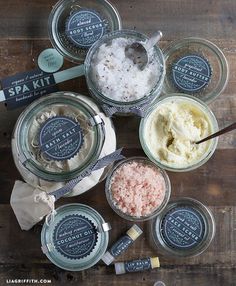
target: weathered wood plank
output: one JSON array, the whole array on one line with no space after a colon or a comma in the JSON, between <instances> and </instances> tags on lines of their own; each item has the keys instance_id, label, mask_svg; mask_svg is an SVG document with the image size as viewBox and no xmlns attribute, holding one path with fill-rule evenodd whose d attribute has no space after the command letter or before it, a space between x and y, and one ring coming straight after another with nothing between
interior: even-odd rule
<instances>
[{"instance_id":1,"label":"weathered wood plank","mask_svg":"<svg viewBox=\"0 0 236 286\"><path fill-rule=\"evenodd\" d=\"M4 40L0 42L0 66L4 67L0 71L0 78L15 74L15 73L33 69L37 64L37 58L40 52L45 48L50 46L49 41L41 41L37 40L33 41L27 41L23 40L11 41ZM231 71L228 85L223 94L212 103L210 105L218 120L220 128L226 126L236 120L236 97L234 93L236 89L236 69L232 63L236 61L236 41L227 41L219 40L214 42L225 49L226 56L230 64ZM138 135L139 123L139 119L134 117L130 117L116 118L115 116L114 120L118 135L118 144L130 148L135 148L140 147ZM23 109L21 108L15 110L7 111L3 103L0 103L0 146L9 146L11 133L18 116ZM84 77L72 80L59 85L59 90L67 90L88 94ZM218 148L221 149L236 148L236 132L232 132L220 137ZM171 41L162 41L162 47L167 46ZM68 68L72 65L65 61L64 68Z\"/></svg>"},{"instance_id":2,"label":"weathered wood plank","mask_svg":"<svg viewBox=\"0 0 236 286\"><path fill-rule=\"evenodd\" d=\"M6 285L6 279L42 279L49 280L52 282L41 285L50 286L65 285L78 286L76 285L85 286L126 286L130 285L139 286L152 286L157 281L163 281L166 286L203 286L207 285L222 286L235 286L236 272L236 268L229 269L229 268L213 266L205 267L199 266L195 267L191 266L184 266L176 268L172 266L164 267L141 273L129 274L115 276L113 267L98 266L83 272L67 272L54 267L53 265L41 264L35 264L31 263L18 265L14 264L7 264L0 266L0 285ZM28 284L32 286L36 284Z\"/></svg>"},{"instance_id":3,"label":"weathered wood plank","mask_svg":"<svg viewBox=\"0 0 236 286\"><path fill-rule=\"evenodd\" d=\"M125 275L117 277L114 273L113 266L105 267L102 261L96 266L88 270L74 273L62 270L52 265L42 253L40 249L40 225L36 226L33 230L26 232L20 230L18 226L13 213L8 205L0 205L0 234L1 238L0 253L0 282L6 279L24 278L51 279L53 283L64 283L68 280L72 283L84 283L81 285L93 285L94 278L96 277L97 285L104 285L109 279L109 285L130 285L130 281L134 281L135 285L152 285L155 280L162 280L168 285L190 285L190 280L196 285L209 285L206 281L211 281L215 285L233 285L236 275L236 207L210 207L215 217L217 227L216 236L208 250L200 256L194 258L181 260L164 257L160 256L161 268L150 272ZM139 223L144 230L144 234L140 237L128 251L119 258L119 262L125 259L134 259L140 257L145 257L159 255L158 252L153 250L148 243L148 223ZM111 242L115 241L132 223L126 222L115 215L108 206L105 208L98 204L96 208L105 218L109 219L113 227L111 234ZM80 200L84 203L89 203L88 201Z\"/></svg>"},{"instance_id":4,"label":"weathered wood plank","mask_svg":"<svg viewBox=\"0 0 236 286\"><path fill-rule=\"evenodd\" d=\"M202 200L203 203L215 206L223 205L227 206L232 205L236 206L235 178L236 172L236 153L234 149L224 150L217 150L211 159L203 166L193 171L186 173L178 173L168 172L171 181L172 189L172 198L187 196ZM10 149L8 148L0 148L0 176L1 188L0 203L8 205L12 188L16 179L21 179L19 174L14 165ZM101 204L103 207L105 202L105 197L100 198L104 192L104 183L99 184L90 191L74 199L75 200L83 199L85 201L91 202L91 204ZM125 149L124 154L128 157L139 155L144 155L143 151L139 149Z\"/></svg>"},{"instance_id":5,"label":"weathered wood plank","mask_svg":"<svg viewBox=\"0 0 236 286\"><path fill-rule=\"evenodd\" d=\"M150 33L157 27L162 30L169 37L176 37L197 36L213 38L224 38L228 39L235 38L236 34L236 25L235 18L236 8L234 4L234 0L204 0L196 1L192 0L184 1L172 0L168 1L162 0L157 1L146 0L148 1L136 0L125 1L123 0L113 0L112 2L117 8L121 15L123 22L123 27L128 28L135 28L142 31ZM14 0L0 1L0 38L47 38L47 20L52 7L57 1L53 0L30 1L26 0L17 1Z\"/></svg>"}]
</instances>

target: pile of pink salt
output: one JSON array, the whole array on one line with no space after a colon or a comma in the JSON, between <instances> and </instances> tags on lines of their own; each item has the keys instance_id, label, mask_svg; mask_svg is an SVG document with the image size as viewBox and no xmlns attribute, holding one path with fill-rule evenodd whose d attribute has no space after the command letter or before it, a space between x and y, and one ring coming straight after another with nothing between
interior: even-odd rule
<instances>
[{"instance_id":1,"label":"pile of pink salt","mask_svg":"<svg viewBox=\"0 0 236 286\"><path fill-rule=\"evenodd\" d=\"M110 190L113 200L114 205L122 212L135 217L147 216L154 212L162 203L164 199L165 195L166 189L165 181L163 176L158 169L151 165L144 162L136 161L132 161L134 162L129 162L122 165L114 172L112 177L110 186Z\"/></svg>"}]
</instances>

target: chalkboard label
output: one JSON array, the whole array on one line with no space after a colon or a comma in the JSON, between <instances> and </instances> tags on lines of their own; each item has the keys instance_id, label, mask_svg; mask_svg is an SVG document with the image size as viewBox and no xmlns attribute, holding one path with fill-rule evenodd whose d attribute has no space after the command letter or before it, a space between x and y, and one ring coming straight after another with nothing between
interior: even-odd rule
<instances>
[{"instance_id":1,"label":"chalkboard label","mask_svg":"<svg viewBox=\"0 0 236 286\"><path fill-rule=\"evenodd\" d=\"M66 24L66 35L76 46L84 48L88 48L94 43L102 37L106 32L107 21L101 17L102 16L95 11L87 9L82 9L77 11L70 16Z\"/></svg>"},{"instance_id":2,"label":"chalkboard label","mask_svg":"<svg viewBox=\"0 0 236 286\"><path fill-rule=\"evenodd\" d=\"M203 240L205 232L205 226L204 221L200 213L196 210L190 207L177 207L170 210L165 216L163 220L161 225L162 233L164 240L169 246L173 248L184 249L190 249L196 247Z\"/></svg>"},{"instance_id":3,"label":"chalkboard label","mask_svg":"<svg viewBox=\"0 0 236 286\"><path fill-rule=\"evenodd\" d=\"M53 241L55 248L58 252L64 256L69 259L80 259L85 257L89 255L93 250L97 242L98 235L97 230L94 224L87 218L83 216L76 214L72 214L74 215L69 215L64 217L55 227L53 235Z\"/></svg>"},{"instance_id":4,"label":"chalkboard label","mask_svg":"<svg viewBox=\"0 0 236 286\"><path fill-rule=\"evenodd\" d=\"M56 117L49 118L42 126L39 132L39 143L41 151L50 159L58 161L70 159L71 158L78 153L83 143L83 133L80 124L71 118L63 116L54 116Z\"/></svg>"},{"instance_id":5,"label":"chalkboard label","mask_svg":"<svg viewBox=\"0 0 236 286\"><path fill-rule=\"evenodd\" d=\"M135 272L147 270L152 268L151 265L151 259L149 258L144 258L146 259L142 259L130 261L124 263L124 267L126 272Z\"/></svg>"},{"instance_id":6,"label":"chalkboard label","mask_svg":"<svg viewBox=\"0 0 236 286\"><path fill-rule=\"evenodd\" d=\"M132 245L133 241L128 235L125 235L119 239L111 248L109 251L112 255L113 257L117 257L127 249L130 245L131 243Z\"/></svg>"},{"instance_id":7,"label":"chalkboard label","mask_svg":"<svg viewBox=\"0 0 236 286\"><path fill-rule=\"evenodd\" d=\"M179 59L173 64L172 71L173 80L175 84L181 91L194 93L199 91L205 87L209 83L212 73L210 65L208 61L204 57L196 55L187 55Z\"/></svg>"}]
</instances>

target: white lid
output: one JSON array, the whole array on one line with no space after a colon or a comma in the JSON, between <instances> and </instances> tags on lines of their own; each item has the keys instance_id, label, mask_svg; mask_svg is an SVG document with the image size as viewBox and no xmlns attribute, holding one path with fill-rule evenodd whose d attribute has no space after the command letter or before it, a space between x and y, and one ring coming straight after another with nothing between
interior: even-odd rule
<instances>
[{"instance_id":1,"label":"white lid","mask_svg":"<svg viewBox=\"0 0 236 286\"><path fill-rule=\"evenodd\" d=\"M124 262L120 262L122 263L115 263L115 271L117 275L122 274L124 274L125 273Z\"/></svg>"},{"instance_id":2,"label":"white lid","mask_svg":"<svg viewBox=\"0 0 236 286\"><path fill-rule=\"evenodd\" d=\"M110 254L111 253L107 251L103 256L102 258L101 258L106 265L110 265L114 260L114 257Z\"/></svg>"}]
</instances>

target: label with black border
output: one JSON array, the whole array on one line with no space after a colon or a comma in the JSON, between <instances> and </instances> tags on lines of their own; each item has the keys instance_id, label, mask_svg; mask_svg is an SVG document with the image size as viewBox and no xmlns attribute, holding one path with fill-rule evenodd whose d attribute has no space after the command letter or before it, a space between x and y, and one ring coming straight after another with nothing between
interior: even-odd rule
<instances>
[{"instance_id":1,"label":"label with black border","mask_svg":"<svg viewBox=\"0 0 236 286\"><path fill-rule=\"evenodd\" d=\"M167 213L163 219L161 226L162 232L163 237L168 246L179 249L191 249L195 247L202 242L205 234L205 226L204 221L202 215L198 211L190 207L182 207L176 207L172 209Z\"/></svg>"},{"instance_id":2,"label":"label with black border","mask_svg":"<svg viewBox=\"0 0 236 286\"><path fill-rule=\"evenodd\" d=\"M89 255L93 250L96 245L98 237L97 229L96 228L92 221L85 217L78 214L66 215L55 227L53 234L53 243L57 251L62 255L68 259L77 259L75 260L81 259Z\"/></svg>"},{"instance_id":3,"label":"label with black border","mask_svg":"<svg viewBox=\"0 0 236 286\"><path fill-rule=\"evenodd\" d=\"M130 261L128 261L124 263L124 267L126 272L137 272L147 270L152 268L151 263L151 259L149 258L143 258L145 259L141 259Z\"/></svg>"},{"instance_id":4,"label":"label with black border","mask_svg":"<svg viewBox=\"0 0 236 286\"><path fill-rule=\"evenodd\" d=\"M59 161L71 159L73 157L77 154L82 146L84 140L83 137L83 133L80 124L73 119L65 116L55 116L48 119L44 123L40 129L39 134L39 146L41 151L51 160Z\"/></svg>"},{"instance_id":5,"label":"label with black border","mask_svg":"<svg viewBox=\"0 0 236 286\"><path fill-rule=\"evenodd\" d=\"M102 37L103 37L106 32L106 28L108 24L107 20L105 19L96 11L88 9L81 9L81 10L74 12L68 19L66 23L66 34L69 40L79 47L85 48L89 48L94 43Z\"/></svg>"},{"instance_id":6,"label":"label with black border","mask_svg":"<svg viewBox=\"0 0 236 286\"><path fill-rule=\"evenodd\" d=\"M208 61L204 57L197 55L188 55L178 59L172 66L172 73L173 81L177 88L179 88L181 91L193 93L201 90L208 85L210 81L212 73L211 67Z\"/></svg>"}]
</instances>

